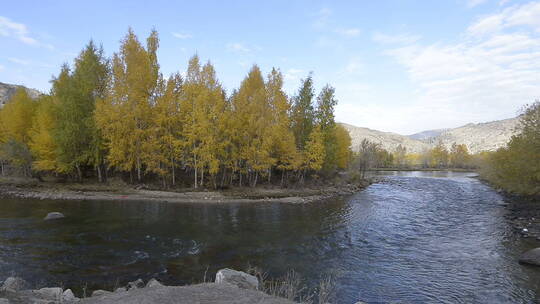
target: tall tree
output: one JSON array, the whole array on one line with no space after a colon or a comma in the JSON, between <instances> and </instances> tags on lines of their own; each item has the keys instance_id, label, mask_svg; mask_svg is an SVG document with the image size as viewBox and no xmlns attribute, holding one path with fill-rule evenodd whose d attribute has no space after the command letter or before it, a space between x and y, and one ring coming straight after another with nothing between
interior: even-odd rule
<instances>
[{"instance_id":1,"label":"tall tree","mask_svg":"<svg viewBox=\"0 0 540 304\"><path fill-rule=\"evenodd\" d=\"M30 140L29 147L34 157L33 168L38 171L58 171L58 146L53 133L56 128L58 117L58 107L54 102L54 98L50 96L42 96L38 102L32 128L30 132Z\"/></svg>"},{"instance_id":2,"label":"tall tree","mask_svg":"<svg viewBox=\"0 0 540 304\"><path fill-rule=\"evenodd\" d=\"M108 75L108 63L104 56L102 48L98 48L91 40L75 60L74 71L70 74L68 68L64 67L59 77L53 81L56 88L53 92L58 104L58 118L55 135L58 148L58 161L61 166L61 170L67 173L76 172L79 181L82 181L82 165L92 165L99 171L101 169L103 157L95 153L103 150L98 147L100 140L95 124L94 115L96 100L105 98Z\"/></svg>"},{"instance_id":3,"label":"tall tree","mask_svg":"<svg viewBox=\"0 0 540 304\"><path fill-rule=\"evenodd\" d=\"M152 146L153 106L157 97L159 74L156 52L159 45L157 32L153 31L147 41L146 50L137 38L132 29L129 29L128 33L122 41L119 53L114 54L112 61L112 80L106 98L96 106L96 122L107 143L109 154L107 158L110 166L115 166L122 171L136 172L138 182L142 180L146 162L154 158Z\"/></svg>"},{"instance_id":4,"label":"tall tree","mask_svg":"<svg viewBox=\"0 0 540 304\"><path fill-rule=\"evenodd\" d=\"M325 159L323 169L328 172L334 171L337 167L337 143L334 130L335 126L334 109L337 104L337 100L335 98L335 89L329 85L326 85L321 91L317 98L317 102L316 119L317 123L320 127L323 134L325 146Z\"/></svg>"},{"instance_id":5,"label":"tall tree","mask_svg":"<svg viewBox=\"0 0 540 304\"><path fill-rule=\"evenodd\" d=\"M303 150L306 142L308 140L314 125L315 115L313 104L313 100L315 93L313 83L312 75L311 73L304 79L303 79L297 95L293 99L293 105L291 111L292 128L296 141L297 147L299 150Z\"/></svg>"}]
</instances>

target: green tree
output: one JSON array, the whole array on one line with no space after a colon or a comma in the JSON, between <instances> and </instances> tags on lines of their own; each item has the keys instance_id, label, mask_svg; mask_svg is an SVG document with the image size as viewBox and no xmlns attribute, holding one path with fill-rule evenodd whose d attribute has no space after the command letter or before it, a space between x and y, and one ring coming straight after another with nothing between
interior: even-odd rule
<instances>
[{"instance_id":1,"label":"green tree","mask_svg":"<svg viewBox=\"0 0 540 304\"><path fill-rule=\"evenodd\" d=\"M304 149L305 144L308 140L314 125L315 117L315 113L313 105L313 99L315 94L313 84L312 74L311 73L304 79L303 79L297 95L293 99L293 103L291 111L291 118L292 128L296 141L297 148L300 150Z\"/></svg>"},{"instance_id":2,"label":"green tree","mask_svg":"<svg viewBox=\"0 0 540 304\"><path fill-rule=\"evenodd\" d=\"M58 147L58 161L61 171L68 173L76 172L78 180L82 182L82 166L91 165L100 171L102 166L103 156L99 154L104 150L99 147L101 140L95 125L94 114L97 100L105 98L108 75L108 63L104 56L102 48L97 48L91 40L86 47L75 60L74 70L71 74L65 65L58 78L53 81L53 93L58 105L58 119L55 131L56 142Z\"/></svg>"}]
</instances>

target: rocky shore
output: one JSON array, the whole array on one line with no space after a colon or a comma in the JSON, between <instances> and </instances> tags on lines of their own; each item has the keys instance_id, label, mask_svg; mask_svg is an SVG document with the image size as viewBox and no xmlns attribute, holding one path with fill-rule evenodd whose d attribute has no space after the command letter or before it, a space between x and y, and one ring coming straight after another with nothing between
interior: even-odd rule
<instances>
[{"instance_id":1,"label":"rocky shore","mask_svg":"<svg viewBox=\"0 0 540 304\"><path fill-rule=\"evenodd\" d=\"M80 298L75 296L70 289L64 290L60 287L52 287L36 289L28 289L27 283L23 279L15 277L9 277L2 284L0 290L0 304L38 303L43 304L67 304L78 303L82 304L107 303L113 304L136 303L160 303L164 304L213 303L219 304L238 303L285 304L295 303L285 299L272 296L259 290L259 282L257 278L246 273L229 269L223 269L217 272L215 282L184 286L165 286L153 278L146 283L139 279L129 283L124 287L120 287L113 291L99 290L93 291L90 297Z\"/></svg>"},{"instance_id":2,"label":"rocky shore","mask_svg":"<svg viewBox=\"0 0 540 304\"><path fill-rule=\"evenodd\" d=\"M226 203L230 202L239 203L269 202L288 203L308 203L328 199L333 197L350 195L359 191L376 181L375 179L367 179L354 184L350 183L320 187L309 187L296 189L280 188L239 188L222 191L186 191L182 192L170 191L151 190L140 187L117 189L110 189L103 187L74 189L67 187L60 187L56 185L44 184L0 183L0 195L7 197L47 200L99 200L122 201L154 201L174 203Z\"/></svg>"}]
</instances>

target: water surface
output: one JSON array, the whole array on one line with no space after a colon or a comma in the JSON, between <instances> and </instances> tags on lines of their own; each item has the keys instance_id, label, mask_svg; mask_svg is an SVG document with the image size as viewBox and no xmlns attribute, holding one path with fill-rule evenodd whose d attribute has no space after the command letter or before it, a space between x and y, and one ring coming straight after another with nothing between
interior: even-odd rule
<instances>
[{"instance_id":1,"label":"water surface","mask_svg":"<svg viewBox=\"0 0 540 304\"><path fill-rule=\"evenodd\" d=\"M352 197L314 204L209 204L199 205L146 202L61 201L0 199L0 281L12 274L20 275L36 286L60 285L77 289L112 288L140 277L147 280L154 276L168 284L184 284L203 281L205 272L212 278L216 270L225 267L244 269L250 264L265 269L273 278L282 275L290 268L299 272L309 285L316 285L320 278L327 275L336 276L339 303L369 302L418 303L534 303L540 300L540 268L518 265L517 258L521 252L540 245L536 240L520 238L512 228L506 199L490 188L465 173L437 172L383 172L388 176L384 182L373 185ZM42 219L50 211L62 211L68 218L45 223Z\"/></svg>"}]
</instances>

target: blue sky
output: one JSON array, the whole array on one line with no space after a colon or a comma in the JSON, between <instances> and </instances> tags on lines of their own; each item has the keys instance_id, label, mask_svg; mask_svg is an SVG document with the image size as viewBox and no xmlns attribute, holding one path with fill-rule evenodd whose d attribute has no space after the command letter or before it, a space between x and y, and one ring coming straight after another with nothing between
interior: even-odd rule
<instances>
[{"instance_id":1,"label":"blue sky","mask_svg":"<svg viewBox=\"0 0 540 304\"><path fill-rule=\"evenodd\" d=\"M408 134L427 129L454 127L471 122L480 122L513 117L523 105L540 97L540 1L488 0L407 1L151 1L20 1L4 2L0 14L0 82L20 84L46 91L50 89L49 79L58 72L62 63L71 61L91 38L102 44L108 56L115 52L130 25L143 41L153 27L160 33L159 59L164 75L185 70L187 61L195 52L215 65L219 78L229 91L237 87L251 65L256 63L267 73L273 66L280 68L285 76L285 90L294 95L302 78L312 70L318 89L328 82L335 87L339 103L336 112L337 120L379 130Z\"/></svg>"}]
</instances>

